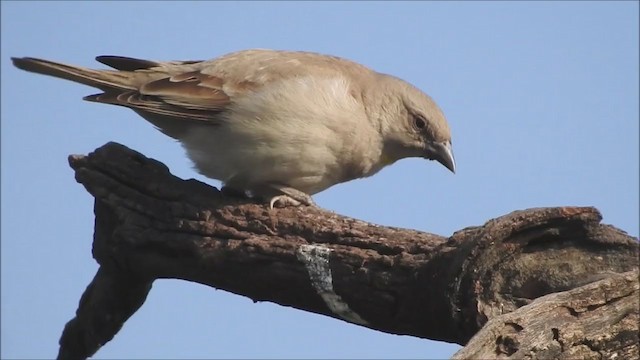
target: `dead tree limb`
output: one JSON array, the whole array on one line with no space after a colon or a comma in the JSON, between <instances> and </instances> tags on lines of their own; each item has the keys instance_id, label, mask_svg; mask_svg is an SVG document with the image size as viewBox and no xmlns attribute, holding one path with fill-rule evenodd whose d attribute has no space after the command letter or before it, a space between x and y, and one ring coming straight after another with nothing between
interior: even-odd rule
<instances>
[{"instance_id":1,"label":"dead tree limb","mask_svg":"<svg viewBox=\"0 0 640 360\"><path fill-rule=\"evenodd\" d=\"M499 357L518 359L636 359L640 358L638 342L638 328L640 300L638 270L620 274L613 274L601 280L568 291L550 294L536 299L532 303L509 313L492 318L470 341L466 346L454 355L453 359L489 359Z\"/></svg>"},{"instance_id":2,"label":"dead tree limb","mask_svg":"<svg viewBox=\"0 0 640 360\"><path fill-rule=\"evenodd\" d=\"M465 344L490 320L514 311L545 295L570 290L619 273L638 270L638 243L636 239L611 226L600 224L601 216L596 209L587 207L542 208L519 211L491 220L482 226L465 228L448 238L417 231L373 225L316 208L269 209L248 200L223 196L218 190L195 180L183 180L171 175L165 165L118 144L108 143L87 156L71 156L69 160L78 180L95 198L95 228L93 255L100 265L100 269L82 297L75 317L66 326L61 336L59 358L87 358L113 337L125 322L143 303L154 280L160 278L175 278L201 283L260 301L268 301L333 317L385 332Z\"/></svg>"}]
</instances>

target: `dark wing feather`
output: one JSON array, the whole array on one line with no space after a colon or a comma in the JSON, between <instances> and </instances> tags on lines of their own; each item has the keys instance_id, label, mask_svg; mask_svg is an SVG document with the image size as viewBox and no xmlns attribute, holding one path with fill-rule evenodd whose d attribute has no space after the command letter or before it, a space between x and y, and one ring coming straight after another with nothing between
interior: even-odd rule
<instances>
[{"instance_id":1,"label":"dark wing feather","mask_svg":"<svg viewBox=\"0 0 640 360\"><path fill-rule=\"evenodd\" d=\"M143 69L147 69L159 66L159 63L149 60L139 59L127 57L117 56L113 56L105 55L103 56L97 56L95 59L99 62L106 65L118 70L125 71L134 71Z\"/></svg>"},{"instance_id":2,"label":"dark wing feather","mask_svg":"<svg viewBox=\"0 0 640 360\"><path fill-rule=\"evenodd\" d=\"M150 60L127 57L108 55L104 55L94 58L99 62L118 70L125 71L130 71L143 70L152 68L162 66L162 63ZM192 60L188 61L180 61L164 62L165 64L182 65L189 65L202 62L204 60Z\"/></svg>"}]
</instances>

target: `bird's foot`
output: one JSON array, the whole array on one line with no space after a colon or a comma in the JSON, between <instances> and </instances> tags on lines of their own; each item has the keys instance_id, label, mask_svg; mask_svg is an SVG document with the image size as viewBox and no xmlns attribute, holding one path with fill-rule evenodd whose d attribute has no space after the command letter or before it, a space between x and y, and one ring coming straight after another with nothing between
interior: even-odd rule
<instances>
[{"instance_id":1,"label":"bird's foot","mask_svg":"<svg viewBox=\"0 0 640 360\"><path fill-rule=\"evenodd\" d=\"M317 207L317 206L310 195L294 188L277 184L270 184L266 190L260 193L262 197L269 200L269 205L272 210L275 207L283 207L292 206L296 207L301 205Z\"/></svg>"},{"instance_id":2,"label":"bird's foot","mask_svg":"<svg viewBox=\"0 0 640 360\"><path fill-rule=\"evenodd\" d=\"M269 201L269 205L270 209L274 209L276 207L281 207L281 208L289 206L295 207L300 206L303 204L299 201L294 199L287 195L277 195L279 196L275 196Z\"/></svg>"}]
</instances>

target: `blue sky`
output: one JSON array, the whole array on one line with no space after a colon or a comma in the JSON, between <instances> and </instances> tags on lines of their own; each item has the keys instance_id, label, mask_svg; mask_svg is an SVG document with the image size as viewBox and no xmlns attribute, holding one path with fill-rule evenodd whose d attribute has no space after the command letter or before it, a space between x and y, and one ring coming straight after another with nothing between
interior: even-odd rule
<instances>
[{"instance_id":1,"label":"blue sky","mask_svg":"<svg viewBox=\"0 0 640 360\"><path fill-rule=\"evenodd\" d=\"M412 228L448 236L452 232L519 209L568 205L598 207L608 222L638 237L639 167L638 2L324 2L1 2L2 143L1 358L53 358L57 353L57 342L64 324L73 316L80 296L98 268L90 253L93 229L92 199L75 180L66 160L69 154L83 154L114 140L167 164L175 175L219 184L196 175L180 146L127 109L81 101L81 97L96 91L81 85L19 71L11 66L9 56L33 56L79 65L101 67L93 57L108 54L163 60L207 59L245 48L307 50L342 56L409 81L435 98L449 119L458 169L455 176L436 163L417 159L402 160L373 177L336 186L314 197L320 206L345 215L384 225ZM386 334L333 319L269 303L253 303L250 299L185 281L157 280L145 304L94 358L447 358L460 346L409 337Z\"/></svg>"}]
</instances>

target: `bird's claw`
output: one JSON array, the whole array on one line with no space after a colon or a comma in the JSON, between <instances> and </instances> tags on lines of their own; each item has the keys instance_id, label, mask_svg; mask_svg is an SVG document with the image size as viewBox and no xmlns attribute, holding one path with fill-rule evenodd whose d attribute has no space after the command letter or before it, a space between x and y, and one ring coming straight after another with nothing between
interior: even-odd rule
<instances>
[{"instance_id":1,"label":"bird's claw","mask_svg":"<svg viewBox=\"0 0 640 360\"><path fill-rule=\"evenodd\" d=\"M303 204L299 201L287 195L279 195L274 197L270 200L269 205L270 209L274 209L274 205L280 205L277 207L283 207L292 206L296 207L301 205Z\"/></svg>"},{"instance_id":2,"label":"bird's claw","mask_svg":"<svg viewBox=\"0 0 640 360\"><path fill-rule=\"evenodd\" d=\"M303 205L316 207L317 206L310 195L306 193L291 187L284 186L273 184L269 186L274 190L281 194L272 197L269 203L271 209L273 209L275 205L280 205L279 207L295 206L294 207Z\"/></svg>"}]
</instances>

